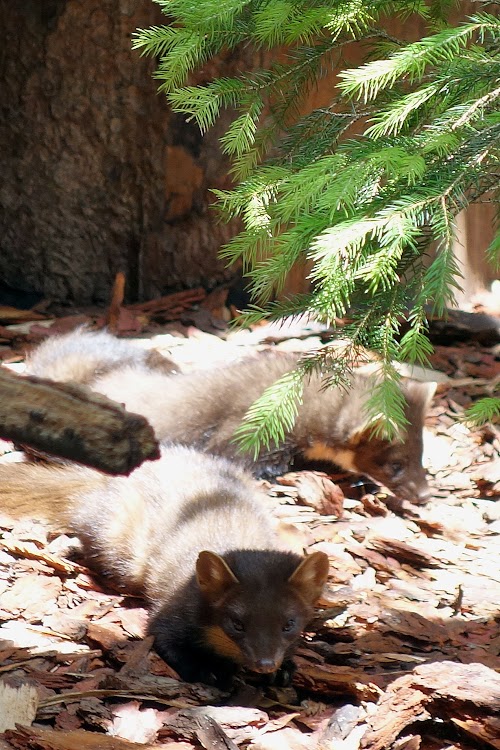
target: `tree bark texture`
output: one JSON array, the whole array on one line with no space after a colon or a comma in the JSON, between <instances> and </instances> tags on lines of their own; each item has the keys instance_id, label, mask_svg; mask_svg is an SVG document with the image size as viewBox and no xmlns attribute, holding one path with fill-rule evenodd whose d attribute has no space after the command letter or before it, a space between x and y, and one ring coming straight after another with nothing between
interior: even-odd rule
<instances>
[{"instance_id":1,"label":"tree bark texture","mask_svg":"<svg viewBox=\"0 0 500 750\"><path fill-rule=\"evenodd\" d=\"M143 416L125 411L121 405L87 388L68 383L56 383L49 380L32 376L22 377L0 368L0 437L18 442L29 448L90 466L111 474L128 474L145 460L159 458L159 447L151 426Z\"/></svg>"},{"instance_id":2,"label":"tree bark texture","mask_svg":"<svg viewBox=\"0 0 500 750\"><path fill-rule=\"evenodd\" d=\"M53 300L85 304L106 303L116 271L126 271L128 301L153 297L166 291L199 285L210 287L228 277L228 272L217 258L217 251L236 229L223 225L209 208L212 199L209 188L227 187L227 167L217 142L230 113L203 139L197 127L169 110L165 96L157 93L157 82L151 77L157 62L131 49L131 35L136 29L168 21L152 0L24 0L20 3L0 0L0 26L3 38L0 68L2 179L0 189L0 279L17 290L36 291ZM220 61L220 73L232 74L236 60ZM201 71L196 82L204 79Z\"/></svg>"},{"instance_id":3,"label":"tree bark texture","mask_svg":"<svg viewBox=\"0 0 500 750\"><path fill-rule=\"evenodd\" d=\"M227 162L221 155L218 140L232 118L227 112L203 138L196 125L171 112L152 75L157 61L131 50L131 34L137 29L168 22L153 0L0 0L0 27L3 33L0 69L2 179L0 185L0 282L26 292L38 292L55 301L101 305L108 301L115 273L124 270L127 278L126 300L130 302L153 298L170 291L201 286L210 289L232 275L217 258L217 250L237 231L236 223L226 225L218 221L210 189L228 187ZM492 206L469 212L459 222L466 285L470 295L494 276L482 259L491 234ZM266 53L255 53L250 47L209 64L190 81L197 84L215 75L231 75L244 68L269 63ZM330 103L336 80L333 71L315 86L303 106L303 112ZM300 264L287 280L286 293L308 291L308 265ZM412 39L424 32L424 25L413 20L404 24L394 20L391 33ZM347 49L347 66L359 64L366 48L353 45ZM473 2L464 2L459 11L461 19L476 9Z\"/></svg>"}]
</instances>

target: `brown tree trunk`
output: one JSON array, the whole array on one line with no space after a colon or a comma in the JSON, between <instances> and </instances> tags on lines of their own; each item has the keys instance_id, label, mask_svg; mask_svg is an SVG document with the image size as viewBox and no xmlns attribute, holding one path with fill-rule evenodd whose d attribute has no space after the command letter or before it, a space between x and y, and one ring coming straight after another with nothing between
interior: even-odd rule
<instances>
[{"instance_id":1,"label":"brown tree trunk","mask_svg":"<svg viewBox=\"0 0 500 750\"><path fill-rule=\"evenodd\" d=\"M157 62L131 50L131 35L137 28L167 22L152 0L25 0L18 2L0 0L0 25L3 35L0 69L2 180L0 191L0 279L14 288L39 292L54 300L89 304L106 302L116 271L125 270L128 300L155 296L167 290L198 285L212 286L229 275L217 256L217 250L235 230L218 222L215 212L209 210L210 188L225 186L227 167L216 144L224 122L202 139L197 127L169 111L165 96L156 94L157 83L151 76ZM233 64L228 60L221 66L227 71Z\"/></svg>"},{"instance_id":2,"label":"brown tree trunk","mask_svg":"<svg viewBox=\"0 0 500 750\"><path fill-rule=\"evenodd\" d=\"M152 76L157 62L131 50L131 35L136 29L167 22L153 0L0 0L0 27L3 33L0 61L0 150L2 154L0 197L0 280L15 288L39 292L53 300L85 304L107 302L116 271L126 271L128 301L152 298L168 291L201 285L210 288L232 275L217 258L217 250L236 232L236 225L218 223L210 188L228 187L227 166L217 143L232 114L226 113L203 139L195 125L172 113ZM484 286L494 273L484 263L484 250L491 237L491 206L467 212L460 238L465 256L466 291L470 293ZM213 75L231 75L250 64L266 63L250 50L210 63L196 77L195 83ZM333 72L315 87L304 106L304 111L330 103L335 79ZM284 293L307 291L307 267L300 265L289 279ZM393 22L392 33L413 38L424 32L424 23ZM358 65L366 49L350 47L348 65ZM459 6L461 19L474 10L476 4L467 1Z\"/></svg>"}]
</instances>

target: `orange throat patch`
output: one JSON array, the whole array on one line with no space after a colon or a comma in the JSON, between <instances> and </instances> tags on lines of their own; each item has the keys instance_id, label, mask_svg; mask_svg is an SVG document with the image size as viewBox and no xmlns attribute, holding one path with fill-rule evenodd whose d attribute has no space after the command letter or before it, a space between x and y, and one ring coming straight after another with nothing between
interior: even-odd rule
<instances>
[{"instance_id":1,"label":"orange throat patch","mask_svg":"<svg viewBox=\"0 0 500 750\"><path fill-rule=\"evenodd\" d=\"M355 451L347 448L334 448L320 441L316 441L302 453L307 460L314 461L326 461L334 463L342 469L349 471L356 471L354 459L355 457Z\"/></svg>"},{"instance_id":2,"label":"orange throat patch","mask_svg":"<svg viewBox=\"0 0 500 750\"><path fill-rule=\"evenodd\" d=\"M244 660L242 652L240 648L223 630L220 626L211 626L205 629L205 641L215 652L218 655L229 659L236 663L241 664Z\"/></svg>"}]
</instances>

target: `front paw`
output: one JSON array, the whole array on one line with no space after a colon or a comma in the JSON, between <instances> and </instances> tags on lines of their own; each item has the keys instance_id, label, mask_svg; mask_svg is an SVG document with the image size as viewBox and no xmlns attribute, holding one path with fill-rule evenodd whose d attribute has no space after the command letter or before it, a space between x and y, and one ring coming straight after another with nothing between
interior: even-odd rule
<instances>
[{"instance_id":1,"label":"front paw","mask_svg":"<svg viewBox=\"0 0 500 750\"><path fill-rule=\"evenodd\" d=\"M278 687L288 687L292 683L293 677L297 667L292 659L285 659L279 669L274 673L273 678L274 678L272 684Z\"/></svg>"},{"instance_id":2,"label":"front paw","mask_svg":"<svg viewBox=\"0 0 500 750\"><path fill-rule=\"evenodd\" d=\"M198 682L215 687L224 692L230 692L233 686L233 682L235 673L235 667L231 664L220 663L218 660L214 660L204 654L198 654L193 657L190 653L184 653L179 659L179 655L174 659L166 660L177 672L182 680L186 682Z\"/></svg>"}]
</instances>

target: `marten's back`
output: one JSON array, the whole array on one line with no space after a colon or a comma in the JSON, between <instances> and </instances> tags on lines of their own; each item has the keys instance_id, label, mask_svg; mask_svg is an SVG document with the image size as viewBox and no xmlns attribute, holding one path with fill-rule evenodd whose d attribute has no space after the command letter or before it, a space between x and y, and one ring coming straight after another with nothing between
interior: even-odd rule
<instances>
[{"instance_id":1,"label":"marten's back","mask_svg":"<svg viewBox=\"0 0 500 750\"><path fill-rule=\"evenodd\" d=\"M110 477L93 470L71 465L60 467L26 463L0 465L0 508L15 517L35 515L71 529L82 539L84 552L90 563L125 589L146 595L150 601L165 600L192 575L199 552L208 548L218 554L237 549L274 549L278 547L273 522L264 497L250 475L225 459L202 454L188 447L163 447L160 460L145 462L128 477Z\"/></svg>"},{"instance_id":2,"label":"marten's back","mask_svg":"<svg viewBox=\"0 0 500 750\"><path fill-rule=\"evenodd\" d=\"M29 354L26 360L26 370L27 374L51 379L58 382L74 382L86 385L91 384L102 375L118 368L129 366L140 366L165 372L174 372L178 369L171 361L154 351L144 349L129 341L117 337L104 330L90 331L83 326L67 334L53 336L46 339Z\"/></svg>"},{"instance_id":3,"label":"marten's back","mask_svg":"<svg viewBox=\"0 0 500 750\"><path fill-rule=\"evenodd\" d=\"M236 447L231 444L234 432L248 409L267 387L296 366L298 357L292 354L270 352L229 364L224 367L206 369L171 377L147 371L139 367L125 367L99 378L93 386L96 391L125 404L127 409L144 415L152 425L158 437L187 445L193 445L234 457L238 455Z\"/></svg>"},{"instance_id":4,"label":"marten's back","mask_svg":"<svg viewBox=\"0 0 500 750\"><path fill-rule=\"evenodd\" d=\"M143 590L150 600L168 597L193 572L196 559L201 550L208 549L222 555L230 549L271 549L277 546L273 524L264 499L251 477L225 459L201 454L194 450L178 446L163 448L159 461L146 462L129 476L109 479L105 492L101 488L73 497L73 526L105 573L124 583L128 588Z\"/></svg>"}]
</instances>

